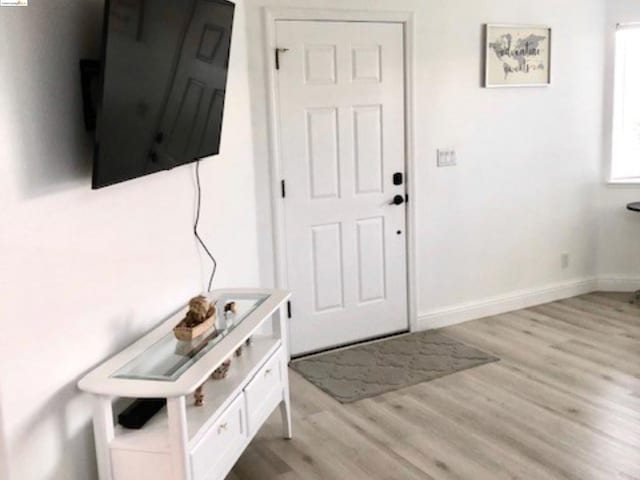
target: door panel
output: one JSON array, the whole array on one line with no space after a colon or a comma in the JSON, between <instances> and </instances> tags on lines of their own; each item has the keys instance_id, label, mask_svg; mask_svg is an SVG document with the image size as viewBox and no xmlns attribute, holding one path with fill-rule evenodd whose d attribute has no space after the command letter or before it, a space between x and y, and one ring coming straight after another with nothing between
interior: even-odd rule
<instances>
[{"instance_id":1,"label":"door panel","mask_svg":"<svg viewBox=\"0 0 640 480\"><path fill-rule=\"evenodd\" d=\"M336 83L336 49L335 45L312 45L305 48L305 83L310 84L323 85Z\"/></svg>"},{"instance_id":2,"label":"door panel","mask_svg":"<svg viewBox=\"0 0 640 480\"><path fill-rule=\"evenodd\" d=\"M354 156L356 172L356 194L383 193L383 173L382 138L382 105L367 106L354 107L353 111L354 139Z\"/></svg>"},{"instance_id":3,"label":"door panel","mask_svg":"<svg viewBox=\"0 0 640 480\"><path fill-rule=\"evenodd\" d=\"M352 80L355 82L376 83L380 83L381 79L381 49L380 45L361 45L352 47Z\"/></svg>"},{"instance_id":4,"label":"door panel","mask_svg":"<svg viewBox=\"0 0 640 480\"><path fill-rule=\"evenodd\" d=\"M311 228L312 236L312 246L314 279L313 286L315 302L315 312L321 312L333 309L340 309L344 307L343 273L342 268L342 239L341 224L335 223L330 225L315 226Z\"/></svg>"},{"instance_id":5,"label":"door panel","mask_svg":"<svg viewBox=\"0 0 640 480\"><path fill-rule=\"evenodd\" d=\"M373 301L385 301L386 291L384 216L375 218L357 221L358 274L359 292L358 300L360 304Z\"/></svg>"},{"instance_id":6,"label":"door panel","mask_svg":"<svg viewBox=\"0 0 640 480\"><path fill-rule=\"evenodd\" d=\"M277 21L277 46L290 49L281 56L278 74L278 93L283 177L286 181L285 215L287 258L287 283L292 293L293 317L291 323L292 354L299 354L407 330L405 205L389 205L394 195L405 195L405 187L393 185L393 173L405 171L403 30L400 24L380 23Z\"/></svg>"},{"instance_id":7,"label":"door panel","mask_svg":"<svg viewBox=\"0 0 640 480\"><path fill-rule=\"evenodd\" d=\"M309 181L312 199L338 198L340 190L339 174L338 127L337 121L338 113L336 108L320 108L318 109L309 109L306 116L307 128L306 136L307 140L307 155L310 165L309 172L310 176Z\"/></svg>"}]
</instances>

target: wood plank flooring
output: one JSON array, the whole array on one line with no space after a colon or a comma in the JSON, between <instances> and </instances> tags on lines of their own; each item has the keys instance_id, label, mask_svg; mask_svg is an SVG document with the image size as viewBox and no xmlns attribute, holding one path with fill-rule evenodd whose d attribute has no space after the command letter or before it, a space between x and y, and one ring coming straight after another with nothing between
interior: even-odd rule
<instances>
[{"instance_id":1,"label":"wood plank flooring","mask_svg":"<svg viewBox=\"0 0 640 480\"><path fill-rule=\"evenodd\" d=\"M227 480L360 479L374 480L453 479L571 479L640 480L640 307L626 303L630 295L595 293L447 328L443 332L461 341L499 356L501 361L348 405L341 405L290 370L294 419L294 440L281 440L279 415L273 415L239 461Z\"/></svg>"}]
</instances>

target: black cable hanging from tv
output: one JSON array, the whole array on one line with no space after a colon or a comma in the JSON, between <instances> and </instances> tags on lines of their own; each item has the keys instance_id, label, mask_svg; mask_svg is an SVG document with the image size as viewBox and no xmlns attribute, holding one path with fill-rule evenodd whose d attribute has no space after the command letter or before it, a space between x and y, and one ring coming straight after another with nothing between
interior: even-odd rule
<instances>
[{"instance_id":1,"label":"black cable hanging from tv","mask_svg":"<svg viewBox=\"0 0 640 480\"><path fill-rule=\"evenodd\" d=\"M193 232L196 239L212 262L212 269L207 288L207 292L211 292L214 278L217 268L217 261L200 235L198 231L201 210L202 192L199 168L200 166L200 160L197 160L195 165L196 187L197 191L196 206L196 213L193 228Z\"/></svg>"}]
</instances>

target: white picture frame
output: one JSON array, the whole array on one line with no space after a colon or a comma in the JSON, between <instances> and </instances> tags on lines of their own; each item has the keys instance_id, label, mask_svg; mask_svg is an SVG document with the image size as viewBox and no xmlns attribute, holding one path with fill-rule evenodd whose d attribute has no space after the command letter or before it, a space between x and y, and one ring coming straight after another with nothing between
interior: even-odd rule
<instances>
[{"instance_id":1,"label":"white picture frame","mask_svg":"<svg viewBox=\"0 0 640 480\"><path fill-rule=\"evenodd\" d=\"M489 24L485 24L484 88L539 87L547 87L551 85L551 72L552 28L546 25Z\"/></svg>"}]
</instances>

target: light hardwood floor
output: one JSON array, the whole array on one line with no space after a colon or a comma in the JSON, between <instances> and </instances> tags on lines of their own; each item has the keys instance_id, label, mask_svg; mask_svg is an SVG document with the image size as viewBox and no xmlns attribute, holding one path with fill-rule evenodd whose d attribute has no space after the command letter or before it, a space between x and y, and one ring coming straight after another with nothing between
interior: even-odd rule
<instances>
[{"instance_id":1,"label":"light hardwood floor","mask_svg":"<svg viewBox=\"0 0 640 480\"><path fill-rule=\"evenodd\" d=\"M596 293L443 329L447 335L501 357L501 361L348 405L341 405L291 371L294 422L294 440L281 440L279 417L272 417L236 465L227 480L399 479L546 479L640 479L640 308L626 303L629 295Z\"/></svg>"}]
</instances>

